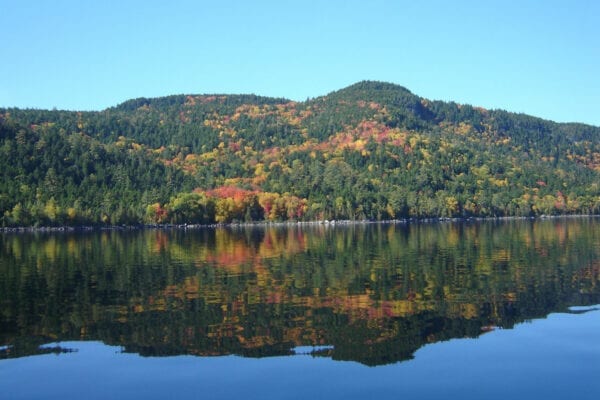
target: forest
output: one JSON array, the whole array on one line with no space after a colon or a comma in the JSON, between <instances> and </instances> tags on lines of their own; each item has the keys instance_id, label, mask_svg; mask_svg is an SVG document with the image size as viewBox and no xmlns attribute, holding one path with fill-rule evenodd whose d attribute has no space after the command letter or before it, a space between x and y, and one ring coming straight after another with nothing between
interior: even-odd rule
<instances>
[{"instance_id":1,"label":"forest","mask_svg":"<svg viewBox=\"0 0 600 400\"><path fill-rule=\"evenodd\" d=\"M105 110L89 112L7 108L0 110L0 226L83 226L158 224L204 224L261 221L349 220L381 220L444 217L453 218L593 214L600 214L600 128L576 123L558 123L531 116L421 98L401 86L383 82L363 81L326 95L301 102L250 95L184 95L133 99Z\"/></svg>"}]
</instances>

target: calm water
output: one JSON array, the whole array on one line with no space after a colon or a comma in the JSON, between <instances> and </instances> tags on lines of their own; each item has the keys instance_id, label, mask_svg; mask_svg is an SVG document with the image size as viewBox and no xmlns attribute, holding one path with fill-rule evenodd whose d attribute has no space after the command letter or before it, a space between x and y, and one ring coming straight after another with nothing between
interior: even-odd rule
<instances>
[{"instance_id":1,"label":"calm water","mask_svg":"<svg viewBox=\"0 0 600 400\"><path fill-rule=\"evenodd\" d=\"M336 399L414 396L418 398L600 398L600 219L567 219L559 220L398 225L232 229L0 235L0 399L39 398L158 398L269 398Z\"/></svg>"}]
</instances>

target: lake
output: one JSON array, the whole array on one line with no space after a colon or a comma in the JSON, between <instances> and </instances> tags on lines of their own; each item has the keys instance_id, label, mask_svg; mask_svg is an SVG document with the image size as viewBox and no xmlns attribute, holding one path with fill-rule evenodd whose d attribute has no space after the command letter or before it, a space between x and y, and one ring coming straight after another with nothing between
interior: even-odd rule
<instances>
[{"instance_id":1,"label":"lake","mask_svg":"<svg viewBox=\"0 0 600 400\"><path fill-rule=\"evenodd\" d=\"M225 228L0 234L0 399L204 398L209 399L343 399L385 397L488 399L495 398L598 399L600 390L600 218L567 218L563 219L393 224L359 224L343 226L231 227Z\"/></svg>"}]
</instances>

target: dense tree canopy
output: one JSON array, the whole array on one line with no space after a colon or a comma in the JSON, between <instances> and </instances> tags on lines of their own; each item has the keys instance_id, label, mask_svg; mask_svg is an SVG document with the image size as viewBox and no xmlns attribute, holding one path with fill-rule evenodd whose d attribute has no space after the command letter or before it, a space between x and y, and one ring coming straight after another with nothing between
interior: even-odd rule
<instances>
[{"instance_id":1,"label":"dense tree canopy","mask_svg":"<svg viewBox=\"0 0 600 400\"><path fill-rule=\"evenodd\" d=\"M364 81L322 97L300 102L249 95L179 95L153 99L139 98L100 112L0 109L0 217L2 226L76 224L195 223L299 219L382 219L414 217L519 216L600 212L600 128L581 124L560 124L525 115L419 98L403 87L387 83Z\"/></svg>"}]
</instances>

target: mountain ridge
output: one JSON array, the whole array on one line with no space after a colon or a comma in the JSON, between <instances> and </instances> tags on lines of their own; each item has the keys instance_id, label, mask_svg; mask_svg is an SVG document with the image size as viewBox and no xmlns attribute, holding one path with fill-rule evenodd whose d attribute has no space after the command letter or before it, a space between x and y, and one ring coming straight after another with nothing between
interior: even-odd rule
<instances>
[{"instance_id":1,"label":"mountain ridge","mask_svg":"<svg viewBox=\"0 0 600 400\"><path fill-rule=\"evenodd\" d=\"M357 92L364 92L367 90L393 91L404 92L406 96L411 96L419 100L423 100L433 103L441 103L454 104L458 107L464 106L488 112L504 112L512 115L532 117L546 122L550 122L563 125L579 125L596 128L600 128L599 125L575 121L559 122L552 119L539 117L535 115L524 112L509 111L503 108L490 108L468 103L462 103L451 100L447 101L442 100L430 99L416 95L409 89L401 85L384 81L372 80L362 80L337 90L302 101L293 100L283 97L278 97L263 95L237 93L199 93L175 94L162 96L133 98L98 111L58 110L60 111L83 112L103 112L111 110L132 110L132 105L139 101L140 105L167 102L171 99L175 99L179 101L180 105L184 104L186 98L191 97L206 97L204 98L216 97L228 98L229 100L254 103L257 99L259 104L292 103L302 103L320 101L326 98L340 98L345 97L350 94L355 97Z\"/></svg>"}]
</instances>

